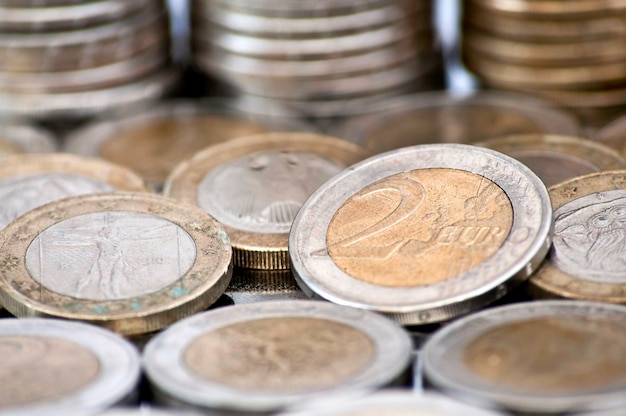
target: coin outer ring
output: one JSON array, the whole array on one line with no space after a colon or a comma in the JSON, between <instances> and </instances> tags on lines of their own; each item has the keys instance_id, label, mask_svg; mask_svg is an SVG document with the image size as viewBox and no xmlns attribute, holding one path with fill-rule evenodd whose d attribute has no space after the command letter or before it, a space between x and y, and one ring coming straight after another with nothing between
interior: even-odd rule
<instances>
[{"instance_id":1,"label":"coin outer ring","mask_svg":"<svg viewBox=\"0 0 626 416\"><path fill-rule=\"evenodd\" d=\"M80 414L72 411L82 411L103 409L119 403L128 397L133 391L139 380L140 374L140 357L135 347L126 340L115 334L97 327L83 323L49 319L29 318L27 319L7 319L0 321L0 337L9 335L40 336L58 338L75 343L96 355L100 367L97 379L74 394L62 399L56 400L52 403L45 403L15 410L9 409L9 415L16 416L66 414Z\"/></svg>"},{"instance_id":2,"label":"coin outer ring","mask_svg":"<svg viewBox=\"0 0 626 416\"><path fill-rule=\"evenodd\" d=\"M224 142L201 151L190 159L179 164L172 172L166 181L163 194L197 206L199 184L209 172L223 163L258 152L279 151L295 151L312 153L348 166L370 156L367 151L346 141L331 137L308 133L268 133ZM225 226L233 247L233 264L237 267L268 270L289 269L290 265L288 251L288 233L256 233Z\"/></svg>"},{"instance_id":3,"label":"coin outer ring","mask_svg":"<svg viewBox=\"0 0 626 416\"><path fill-rule=\"evenodd\" d=\"M623 406L626 402L623 389L607 393L596 393L569 395L534 395L508 391L504 388L494 390L494 383L489 383L490 388L480 387L478 378L470 374L461 366L455 367L455 374L444 374L439 365L450 348L459 349L472 338L491 329L505 324L539 317L568 316L621 318L622 322L626 316L623 306L581 301L571 301L559 300L527 302L490 309L462 318L446 326L434 334L424 345L422 353L425 375L434 386L450 394L483 406L492 407L496 404L503 405L510 409L540 414L558 412L596 410L612 407ZM472 383L458 382L451 378L467 377ZM445 361L457 360L457 357L447 357Z\"/></svg>"},{"instance_id":4,"label":"coin outer ring","mask_svg":"<svg viewBox=\"0 0 626 416\"><path fill-rule=\"evenodd\" d=\"M531 288L537 297L554 297L618 303L626 303L626 284L595 282L582 279L564 272L550 262L550 255L537 271L529 280ZM549 189L553 210L557 209L566 204L582 197L609 191L626 189L626 169L621 170L603 171L582 176L553 185Z\"/></svg>"},{"instance_id":5,"label":"coin outer ring","mask_svg":"<svg viewBox=\"0 0 626 416\"><path fill-rule=\"evenodd\" d=\"M161 392L177 400L203 407L233 409L258 412L275 410L280 407L327 392L327 390L298 394L276 394L236 389L206 380L199 382L198 378L187 371L182 363L182 357L187 347L199 336L238 323L267 318L299 317L328 320L346 325L363 333L373 342L376 356L368 366L336 390L355 391L380 387L393 382L409 365L412 346L408 334L390 320L370 312L314 301L297 300L267 302L222 308L199 314L175 324L151 340L144 351L144 364L148 378Z\"/></svg>"},{"instance_id":6,"label":"coin outer ring","mask_svg":"<svg viewBox=\"0 0 626 416\"><path fill-rule=\"evenodd\" d=\"M152 332L209 306L225 291L232 276L232 252L228 236L218 222L199 208L160 196L147 193L118 192L107 194L97 194L68 198L45 205L29 212L7 226L0 236L0 251L4 254L0 261L0 303L9 311L19 317L53 317L85 321L102 326L119 333L129 335ZM175 282L156 292L126 299L107 301L80 299L56 293L47 289L34 280L26 269L25 260L26 253L33 240L50 226L79 215L108 211L122 211L152 214L182 227L193 239L197 250L196 259L189 271Z\"/></svg>"},{"instance_id":7,"label":"coin outer ring","mask_svg":"<svg viewBox=\"0 0 626 416\"><path fill-rule=\"evenodd\" d=\"M409 147L385 153L366 160L337 175L317 190L305 203L294 220L289 238L289 250L294 276L302 289L309 297L320 297L339 304L382 312L398 322L407 325L442 321L475 309L500 297L529 276L545 256L550 246L552 226L552 211L547 190L539 178L523 164L516 160L492 150L458 144L432 144ZM328 253L326 243L327 230L334 215L349 198L370 184L402 172L432 168L444 168L467 171L487 178L500 187L510 200L513 212L512 228L498 251L474 268L461 275L443 282L417 287L384 287L361 281L347 274L336 265Z\"/></svg>"}]
</instances>

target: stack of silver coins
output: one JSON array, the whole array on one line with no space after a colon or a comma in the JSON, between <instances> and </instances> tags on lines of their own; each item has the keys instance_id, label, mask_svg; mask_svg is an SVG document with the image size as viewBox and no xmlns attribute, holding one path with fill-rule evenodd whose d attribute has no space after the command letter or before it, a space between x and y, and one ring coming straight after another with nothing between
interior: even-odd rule
<instances>
[{"instance_id":1,"label":"stack of silver coins","mask_svg":"<svg viewBox=\"0 0 626 416\"><path fill-rule=\"evenodd\" d=\"M626 107L626 52L623 46L626 40L626 2L597 0L566 2L555 0L517 0L507 1L485 0L466 0L464 6L463 52L466 64L488 87L526 92L551 100L576 113L590 126L600 126L621 114Z\"/></svg>"},{"instance_id":2,"label":"stack of silver coins","mask_svg":"<svg viewBox=\"0 0 626 416\"><path fill-rule=\"evenodd\" d=\"M1 0L0 5L0 115L24 115L45 118L61 114L66 116L89 115L123 104L131 104L157 97L174 84L174 75L166 70L169 60L169 30L167 14L162 0L100 0L96 1L74 0Z\"/></svg>"},{"instance_id":3,"label":"stack of silver coins","mask_svg":"<svg viewBox=\"0 0 626 416\"><path fill-rule=\"evenodd\" d=\"M245 95L275 99L293 107L307 115L325 116L350 103L368 102L384 96L396 95L418 89L432 89L440 64L431 17L432 1L395 0L335 1L278 1L240 0L234 1L212 0L193 0L192 29L194 63L200 70Z\"/></svg>"}]
</instances>

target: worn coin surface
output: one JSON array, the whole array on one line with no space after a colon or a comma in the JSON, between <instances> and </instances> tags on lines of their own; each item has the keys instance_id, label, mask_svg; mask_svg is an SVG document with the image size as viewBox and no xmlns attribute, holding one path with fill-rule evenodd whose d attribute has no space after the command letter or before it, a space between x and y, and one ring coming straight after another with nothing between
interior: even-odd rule
<instances>
[{"instance_id":1,"label":"worn coin surface","mask_svg":"<svg viewBox=\"0 0 626 416\"><path fill-rule=\"evenodd\" d=\"M215 145L198 153L191 159L180 164L167 179L164 190L164 194L183 201L199 205L224 225L233 244L235 266L259 269L289 269L287 249L288 234L293 220L301 205L318 187L348 166L365 158L370 154L356 145L336 138L306 133L271 133L242 138Z\"/></svg>"},{"instance_id":2,"label":"worn coin surface","mask_svg":"<svg viewBox=\"0 0 626 416\"><path fill-rule=\"evenodd\" d=\"M530 280L530 285L542 294L561 297L621 303L626 303L626 264L623 258L623 248L626 243L626 237L624 224L626 220L626 169L596 173L575 178L549 188L554 212L554 233L552 249L546 261Z\"/></svg>"},{"instance_id":3,"label":"worn coin surface","mask_svg":"<svg viewBox=\"0 0 626 416\"><path fill-rule=\"evenodd\" d=\"M599 143L580 137L552 135L515 135L504 137L474 143L477 145L487 147L506 154L519 160L534 171L544 182L548 186L579 176L605 170L626 169L626 159L613 149Z\"/></svg>"},{"instance_id":4,"label":"worn coin surface","mask_svg":"<svg viewBox=\"0 0 626 416\"><path fill-rule=\"evenodd\" d=\"M199 208L170 199L147 193L113 193L73 197L54 202L29 212L7 226L0 235L1 258L0 263L0 302L15 316L45 316L82 320L107 327L117 332L130 335L154 331L210 305L223 293L231 277L231 246L227 235L219 223Z\"/></svg>"},{"instance_id":5,"label":"worn coin surface","mask_svg":"<svg viewBox=\"0 0 626 416\"><path fill-rule=\"evenodd\" d=\"M461 319L444 327L427 341L423 351L424 367L427 378L435 387L463 400L537 414L590 410L624 406L626 383L626 368L623 357L626 352L625 311L622 306L580 301L539 301L530 303L522 303L486 310Z\"/></svg>"},{"instance_id":6,"label":"worn coin surface","mask_svg":"<svg viewBox=\"0 0 626 416\"><path fill-rule=\"evenodd\" d=\"M409 95L383 100L365 109L370 115L350 118L333 132L336 136L348 139L374 151L381 152L411 145L430 143L469 143L507 135L549 133L555 134L576 135L580 133L580 126L574 117L545 102L528 97L502 93L483 92L464 98L457 98L448 94L436 93L425 93Z\"/></svg>"},{"instance_id":7,"label":"worn coin surface","mask_svg":"<svg viewBox=\"0 0 626 416\"><path fill-rule=\"evenodd\" d=\"M318 296L336 303L381 312L404 324L418 324L445 320L478 307L500 297L534 271L549 249L551 225L551 208L547 191L539 178L520 162L492 150L460 144L418 145L369 158L338 175L326 183L307 200L295 219L290 233L289 246L292 269L300 287L310 296Z\"/></svg>"},{"instance_id":8,"label":"worn coin surface","mask_svg":"<svg viewBox=\"0 0 626 416\"><path fill-rule=\"evenodd\" d=\"M219 308L181 321L155 337L144 350L144 360L147 376L160 394L160 400L167 402L172 400L201 408L216 408L247 413L260 413L275 410L300 400L326 395L331 391L357 391L385 386L400 377L409 364L411 348L410 338L403 330L391 321L377 314L323 302L303 301L278 301Z\"/></svg>"},{"instance_id":9,"label":"worn coin surface","mask_svg":"<svg viewBox=\"0 0 626 416\"><path fill-rule=\"evenodd\" d=\"M123 402L133 393L140 377L140 365L138 352L129 342L107 330L80 323L48 319L5 319L0 321L0 382L2 386L0 393L0 413L12 415L33 415L88 414Z\"/></svg>"}]
</instances>

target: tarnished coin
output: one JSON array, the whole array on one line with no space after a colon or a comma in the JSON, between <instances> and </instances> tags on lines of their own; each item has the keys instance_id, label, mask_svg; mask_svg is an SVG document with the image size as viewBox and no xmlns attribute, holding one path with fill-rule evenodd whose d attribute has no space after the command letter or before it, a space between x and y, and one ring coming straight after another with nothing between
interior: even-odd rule
<instances>
[{"instance_id":1,"label":"tarnished coin","mask_svg":"<svg viewBox=\"0 0 626 416\"><path fill-rule=\"evenodd\" d=\"M519 161L489 149L457 144L415 146L378 155L353 166L324 184L305 203L294 220L289 239L292 270L301 288L310 296L318 296L336 303L384 313L401 323L410 325L442 321L474 309L500 297L532 273L548 251L551 227L551 209L547 190L539 178Z\"/></svg>"},{"instance_id":2,"label":"tarnished coin","mask_svg":"<svg viewBox=\"0 0 626 416\"><path fill-rule=\"evenodd\" d=\"M492 139L474 144L494 149L515 158L529 167L542 179L547 187L574 177L605 170L626 169L626 159L613 149L599 143L581 137L551 135L518 135Z\"/></svg>"},{"instance_id":3,"label":"tarnished coin","mask_svg":"<svg viewBox=\"0 0 626 416\"><path fill-rule=\"evenodd\" d=\"M410 363L411 343L407 333L391 321L377 314L322 302L302 301L278 301L225 307L197 315L173 325L149 342L144 352L145 371L160 402L173 402L206 409L216 409L247 414L265 414L301 400L325 396L331 392L371 390L390 384L401 377Z\"/></svg>"},{"instance_id":4,"label":"tarnished coin","mask_svg":"<svg viewBox=\"0 0 626 416\"><path fill-rule=\"evenodd\" d=\"M336 138L306 133L272 133L241 138L215 145L198 153L191 159L180 164L167 179L164 190L164 194L182 201L198 205L222 223L230 236L233 247L235 266L258 269L289 269L289 259L287 249L288 235L292 221L302 204L318 187L345 168L367 157L369 153L355 145Z\"/></svg>"},{"instance_id":5,"label":"tarnished coin","mask_svg":"<svg viewBox=\"0 0 626 416\"><path fill-rule=\"evenodd\" d=\"M626 365L623 358L626 353L626 310L621 306L579 301L541 301L529 303L522 303L491 309L468 316L444 327L427 341L423 352L425 373L430 383L435 387L463 400L495 407L504 407L511 410L536 414L561 413L624 407L626 400Z\"/></svg>"},{"instance_id":6,"label":"tarnished coin","mask_svg":"<svg viewBox=\"0 0 626 416\"><path fill-rule=\"evenodd\" d=\"M495 416L504 414L495 411L471 406L432 392L423 393L419 395L409 391L391 390L375 393L362 397L349 397L345 398L333 397L329 399L317 401L309 405L310 410L297 410L280 413L281 416L459 416L463 415L472 416Z\"/></svg>"},{"instance_id":7,"label":"tarnished coin","mask_svg":"<svg viewBox=\"0 0 626 416\"><path fill-rule=\"evenodd\" d=\"M245 269L235 268L231 281L225 293L235 304L255 303L276 300L301 299L309 299L298 286L290 270L265 270Z\"/></svg>"},{"instance_id":8,"label":"tarnished coin","mask_svg":"<svg viewBox=\"0 0 626 416\"><path fill-rule=\"evenodd\" d=\"M231 249L228 237L219 223L199 208L163 197L146 193L119 193L69 197L30 211L6 227L0 234L2 257L0 261L0 302L15 316L47 316L80 320L104 326L123 334L136 334L154 331L205 308L215 301L225 290L231 278Z\"/></svg>"},{"instance_id":9,"label":"tarnished coin","mask_svg":"<svg viewBox=\"0 0 626 416\"><path fill-rule=\"evenodd\" d=\"M626 170L616 170L587 175L563 182L550 188L550 195L554 212L554 232L552 249L546 261L530 279L531 286L538 292L552 296L622 303L626 303L626 266L623 247L626 243Z\"/></svg>"},{"instance_id":10,"label":"tarnished coin","mask_svg":"<svg viewBox=\"0 0 626 416\"><path fill-rule=\"evenodd\" d=\"M5 145L18 150L18 153L49 153L57 150L57 145L56 140L52 133L42 128L38 127L23 120L11 121L5 123L0 121L0 148L4 148Z\"/></svg>"},{"instance_id":11,"label":"tarnished coin","mask_svg":"<svg viewBox=\"0 0 626 416\"><path fill-rule=\"evenodd\" d=\"M425 93L409 95L382 100L367 107L362 111L372 114L349 119L332 132L337 136L348 139L376 152L381 152L411 145L442 142L467 143L516 134L530 134L545 133L571 135L580 134L580 126L574 117L545 102L528 97L502 93L482 92L465 98L457 98L444 93Z\"/></svg>"},{"instance_id":12,"label":"tarnished coin","mask_svg":"<svg viewBox=\"0 0 626 416\"><path fill-rule=\"evenodd\" d=\"M174 167L200 150L214 144L236 138L278 130L308 129L306 125L291 120L243 114L236 109L237 103L227 100L212 99L198 102L176 101L165 103L131 114L122 114L90 124L70 135L66 140L65 150L72 153L99 157L130 168L139 173L154 189L160 189ZM135 151L129 152L129 147Z\"/></svg>"},{"instance_id":13,"label":"tarnished coin","mask_svg":"<svg viewBox=\"0 0 626 416\"><path fill-rule=\"evenodd\" d=\"M8 415L35 415L50 416L64 414L91 414L98 410L122 403L130 398L139 382L140 372L139 354L129 342L107 330L80 323L48 319L0 319L0 383L2 387L0 394L0 413Z\"/></svg>"}]
</instances>

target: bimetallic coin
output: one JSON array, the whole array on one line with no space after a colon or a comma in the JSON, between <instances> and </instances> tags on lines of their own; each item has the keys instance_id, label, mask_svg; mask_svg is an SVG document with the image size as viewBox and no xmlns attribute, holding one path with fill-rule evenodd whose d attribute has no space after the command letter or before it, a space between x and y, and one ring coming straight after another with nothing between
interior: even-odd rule
<instances>
[{"instance_id":1,"label":"bimetallic coin","mask_svg":"<svg viewBox=\"0 0 626 416\"><path fill-rule=\"evenodd\" d=\"M364 116L352 117L334 130L332 134L352 141L376 152L381 152L411 145L440 142L469 143L507 135L547 133L570 135L580 134L580 126L573 116L545 102L525 96L490 92L482 92L465 98L456 98L447 94L437 93L423 93L383 99L362 109Z\"/></svg>"},{"instance_id":2,"label":"bimetallic coin","mask_svg":"<svg viewBox=\"0 0 626 416\"><path fill-rule=\"evenodd\" d=\"M362 160L370 154L353 144L331 137L305 133L271 133L242 138L218 144L199 152L192 158L176 167L166 181L164 194L185 202L196 204L212 215L225 226L233 245L235 266L258 269L289 269L289 260L287 249L288 235L292 221L302 204L318 187L348 166Z\"/></svg>"},{"instance_id":3,"label":"bimetallic coin","mask_svg":"<svg viewBox=\"0 0 626 416\"><path fill-rule=\"evenodd\" d=\"M324 184L305 203L294 220L289 239L291 266L298 283L305 293L344 305L381 312L406 325L442 321L477 308L500 297L532 273L548 251L551 231L551 208L547 191L539 178L520 162L492 150L459 144L415 146L378 155L353 166Z\"/></svg>"},{"instance_id":4,"label":"bimetallic coin","mask_svg":"<svg viewBox=\"0 0 626 416\"><path fill-rule=\"evenodd\" d=\"M52 319L5 319L0 321L0 382L2 386L0 394L0 412L9 415L35 415L49 416L63 414L88 414L126 401L134 392L140 376L139 354L129 342L111 332L89 325Z\"/></svg>"},{"instance_id":5,"label":"bimetallic coin","mask_svg":"<svg viewBox=\"0 0 626 416\"><path fill-rule=\"evenodd\" d=\"M230 283L225 293L235 304L255 303L276 300L301 299L309 299L298 286L290 270L266 270L244 269L236 268Z\"/></svg>"},{"instance_id":6,"label":"bimetallic coin","mask_svg":"<svg viewBox=\"0 0 626 416\"><path fill-rule=\"evenodd\" d=\"M495 411L471 406L432 392L423 393L418 395L412 392L388 390L361 397L347 397L342 400L338 397L332 397L326 400L320 400L310 404L310 410L297 410L280 413L279 416L459 416L463 415L472 416L498 416L503 414Z\"/></svg>"},{"instance_id":7,"label":"bimetallic coin","mask_svg":"<svg viewBox=\"0 0 626 416\"><path fill-rule=\"evenodd\" d=\"M626 159L614 150L606 146L588 139L570 136L546 135L518 135L491 139L473 144L493 149L513 157L532 169L544 182L548 186L582 175L607 170L626 169Z\"/></svg>"},{"instance_id":8,"label":"bimetallic coin","mask_svg":"<svg viewBox=\"0 0 626 416\"><path fill-rule=\"evenodd\" d=\"M322 302L302 301L277 301L219 308L190 318L173 325L150 341L144 352L145 370L159 401L180 403L205 409L217 409L248 414L265 414L301 400L322 397L332 392L349 392L370 390L388 385L401 377L410 363L411 343L407 334L393 322L377 314Z\"/></svg>"},{"instance_id":9,"label":"bimetallic coin","mask_svg":"<svg viewBox=\"0 0 626 416\"><path fill-rule=\"evenodd\" d=\"M428 340L423 351L425 373L430 383L435 387L462 400L494 407L503 407L520 412L530 412L534 414L565 413L623 407L625 403L626 369L623 357L626 352L626 312L622 306L580 301L541 301L512 305L491 309L468 316L446 326Z\"/></svg>"},{"instance_id":10,"label":"bimetallic coin","mask_svg":"<svg viewBox=\"0 0 626 416\"><path fill-rule=\"evenodd\" d=\"M554 212L554 232L552 249L546 261L530 280L531 287L541 294L551 296L621 303L626 303L626 267L623 257L623 247L626 243L625 225L626 209L626 170L616 170L585 175L556 185L550 188L550 195Z\"/></svg>"},{"instance_id":11,"label":"bimetallic coin","mask_svg":"<svg viewBox=\"0 0 626 416\"><path fill-rule=\"evenodd\" d=\"M107 327L119 333L131 335L154 331L205 308L214 302L225 291L231 276L231 249L228 237L217 221L196 207L156 195L120 192L67 198L30 211L6 227L0 234L2 257L0 264L0 302L15 316L46 316L81 320Z\"/></svg>"}]
</instances>

